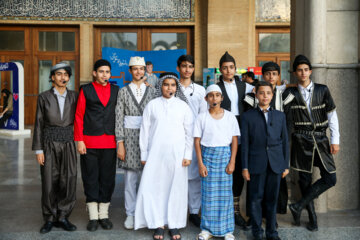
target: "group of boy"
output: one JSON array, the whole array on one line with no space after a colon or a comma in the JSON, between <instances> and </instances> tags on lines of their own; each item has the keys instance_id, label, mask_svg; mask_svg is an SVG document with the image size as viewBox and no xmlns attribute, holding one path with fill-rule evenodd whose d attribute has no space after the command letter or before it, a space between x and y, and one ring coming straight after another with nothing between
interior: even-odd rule
<instances>
[{"instance_id":1,"label":"group of boy","mask_svg":"<svg viewBox=\"0 0 360 240\"><path fill-rule=\"evenodd\" d=\"M335 166L332 156L339 150L339 139L338 122L334 104L327 86L311 82L311 62L303 55L296 56L293 66L293 71L299 82L294 86L277 86L281 70L276 63L268 62L261 68L265 82L257 83L254 91L254 82L244 83L235 75L236 67L235 59L227 51L221 58L219 64L221 75L219 83L206 89L191 80L194 70L194 57L185 54L178 59L177 70L180 74L180 80L175 73L164 73L153 83L146 82L145 69L148 65L142 57L131 57L128 69L132 76L132 82L121 89L110 83L111 66L108 61L101 59L95 62L93 71L94 81L81 87L79 94L65 88L72 73L69 65L63 62L52 67L50 75L51 89L39 95L34 132L33 149L41 166L43 225L40 232L47 233L55 226L72 232L77 228L68 219L75 204L76 176L76 148L80 155L81 170L89 221L86 228L90 231L96 231L99 224L104 229L112 229L113 225L109 218L109 208L115 185L116 163L118 158L118 166L124 169L124 187L126 218L123 226L128 229L147 227L155 230L153 239L164 239L164 226L168 225L172 239L182 239L178 229L186 226L186 209L189 208L189 220L203 230L197 238L205 240L217 235L233 240L234 223L246 230L250 225L255 239L262 239L263 233L261 226L262 218L266 217L266 238L272 240L280 239L277 232L276 210L286 212L287 190L285 177L289 172L289 155L288 132L292 135L291 167L299 173L299 184L303 197L299 202L289 205L296 225L300 225L301 211L306 208L309 214L308 230L314 231L318 229L313 200L336 183ZM235 124L231 130L225 130L215 136L205 129L209 113L216 120L213 124L218 126L224 117ZM250 219L247 223L240 213L240 197L244 184L244 180L248 181L247 211ZM208 165L217 156L224 159L222 176L212 173ZM314 165L320 168L321 178L312 185L312 174ZM225 192L223 203L219 205L209 199ZM224 179L224 185L214 187L214 179ZM329 126L331 131L331 146L326 136L326 130ZM218 207L227 207L228 211L222 212ZM192 129L199 123L197 133ZM211 135L203 141L205 134ZM221 135L224 139L213 139ZM196 140L193 150L193 136Z\"/></svg>"}]
</instances>

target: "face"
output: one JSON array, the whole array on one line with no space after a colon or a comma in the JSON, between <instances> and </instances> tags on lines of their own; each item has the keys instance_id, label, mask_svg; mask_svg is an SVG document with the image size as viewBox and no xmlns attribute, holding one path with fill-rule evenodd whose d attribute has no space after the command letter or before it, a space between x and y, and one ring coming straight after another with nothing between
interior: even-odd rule
<instances>
[{"instance_id":1,"label":"face","mask_svg":"<svg viewBox=\"0 0 360 240\"><path fill-rule=\"evenodd\" d=\"M66 86L69 81L69 74L64 69L60 69L54 72L56 73L51 77L53 82L55 86L60 87L66 87Z\"/></svg>"},{"instance_id":2,"label":"face","mask_svg":"<svg viewBox=\"0 0 360 240\"><path fill-rule=\"evenodd\" d=\"M171 78L168 78L163 81L161 89L162 90L162 94L164 98L168 98L168 99L175 95L177 86L176 84L176 80Z\"/></svg>"},{"instance_id":3,"label":"face","mask_svg":"<svg viewBox=\"0 0 360 240\"><path fill-rule=\"evenodd\" d=\"M177 70L180 74L180 78L183 79L187 79L191 78L192 75L194 71L194 65L191 63L187 61L185 61L181 63L179 67L177 67Z\"/></svg>"},{"instance_id":4,"label":"face","mask_svg":"<svg viewBox=\"0 0 360 240\"><path fill-rule=\"evenodd\" d=\"M276 85L278 81L280 76L278 72L278 71L274 70L276 71L266 71L263 75L264 80L269 83L273 86L275 86Z\"/></svg>"},{"instance_id":5,"label":"face","mask_svg":"<svg viewBox=\"0 0 360 240\"><path fill-rule=\"evenodd\" d=\"M97 71L93 71L93 75L95 78L96 82L98 82L100 84L105 86L109 80L111 76L110 66L102 66L98 68Z\"/></svg>"},{"instance_id":6,"label":"face","mask_svg":"<svg viewBox=\"0 0 360 240\"><path fill-rule=\"evenodd\" d=\"M145 72L145 67L143 66L139 66L135 65L137 66L132 66L130 70L129 68L129 71L132 76L132 80L135 81L139 81L143 80L141 78L144 76Z\"/></svg>"},{"instance_id":7,"label":"face","mask_svg":"<svg viewBox=\"0 0 360 240\"><path fill-rule=\"evenodd\" d=\"M247 82L247 75L246 74L242 74L242 80L243 82Z\"/></svg>"},{"instance_id":8,"label":"face","mask_svg":"<svg viewBox=\"0 0 360 240\"><path fill-rule=\"evenodd\" d=\"M153 65L149 64L151 65L146 65L146 72L151 74L153 70Z\"/></svg>"},{"instance_id":9,"label":"face","mask_svg":"<svg viewBox=\"0 0 360 240\"><path fill-rule=\"evenodd\" d=\"M234 63L232 62L225 62L221 65L220 72L222 73L223 79L229 81L233 79L236 71L236 67Z\"/></svg>"},{"instance_id":10,"label":"face","mask_svg":"<svg viewBox=\"0 0 360 240\"><path fill-rule=\"evenodd\" d=\"M270 103L273 96L273 94L272 90L270 86L260 86L256 94L257 99L259 100L259 106L269 106Z\"/></svg>"},{"instance_id":11,"label":"face","mask_svg":"<svg viewBox=\"0 0 360 240\"><path fill-rule=\"evenodd\" d=\"M205 99L209 105L211 109L212 108L216 108L220 107L220 105L223 99L222 94L219 92L212 92L208 93L206 97L205 98Z\"/></svg>"},{"instance_id":12,"label":"face","mask_svg":"<svg viewBox=\"0 0 360 240\"><path fill-rule=\"evenodd\" d=\"M299 65L298 65L296 70L294 74L299 82L305 82L310 80L310 75L312 74L312 70L310 70L309 66L306 64L301 64Z\"/></svg>"}]
</instances>

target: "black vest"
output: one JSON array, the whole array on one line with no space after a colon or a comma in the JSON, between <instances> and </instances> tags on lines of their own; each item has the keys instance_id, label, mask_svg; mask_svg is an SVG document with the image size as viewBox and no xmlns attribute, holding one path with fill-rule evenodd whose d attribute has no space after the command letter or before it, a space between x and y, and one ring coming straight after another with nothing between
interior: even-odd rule
<instances>
[{"instance_id":1,"label":"black vest","mask_svg":"<svg viewBox=\"0 0 360 240\"><path fill-rule=\"evenodd\" d=\"M92 83L88 83L90 84L83 85L82 88L86 101L86 107L84 117L84 129L83 131L84 135L93 136L100 136L104 134L111 135L115 135L115 108L117 100L118 88L116 85L110 85L110 98L106 106L102 104L98 96Z\"/></svg>"},{"instance_id":2,"label":"black vest","mask_svg":"<svg viewBox=\"0 0 360 240\"><path fill-rule=\"evenodd\" d=\"M246 85L247 84L239 80L239 79L236 75L235 77L235 83L237 88L238 98L238 103L239 113L240 117L241 115L244 111L244 105L243 101L245 97ZM222 92L223 98L224 98L221 104L221 107L229 111L231 111L231 102L226 90L223 80L221 79L219 83L217 83L220 88Z\"/></svg>"}]
</instances>

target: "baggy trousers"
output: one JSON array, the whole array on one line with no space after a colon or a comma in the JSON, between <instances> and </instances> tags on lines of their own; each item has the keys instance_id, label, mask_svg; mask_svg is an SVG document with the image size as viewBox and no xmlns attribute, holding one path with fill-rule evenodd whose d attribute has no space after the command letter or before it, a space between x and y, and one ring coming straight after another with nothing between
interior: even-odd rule
<instances>
[{"instance_id":1,"label":"baggy trousers","mask_svg":"<svg viewBox=\"0 0 360 240\"><path fill-rule=\"evenodd\" d=\"M44 166L40 166L42 187L42 209L44 221L53 221L62 220L69 217L74 207L76 199L77 164L76 150L74 141L65 142L45 141L43 150L45 159Z\"/></svg>"}]
</instances>

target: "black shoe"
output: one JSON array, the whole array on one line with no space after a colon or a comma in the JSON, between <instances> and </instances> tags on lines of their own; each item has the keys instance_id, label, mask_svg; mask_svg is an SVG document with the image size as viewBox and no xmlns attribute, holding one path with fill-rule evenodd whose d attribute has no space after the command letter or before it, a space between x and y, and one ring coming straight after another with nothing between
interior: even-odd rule
<instances>
[{"instance_id":1,"label":"black shoe","mask_svg":"<svg viewBox=\"0 0 360 240\"><path fill-rule=\"evenodd\" d=\"M98 220L89 220L88 224L87 225L87 230L92 232L97 230L98 226Z\"/></svg>"},{"instance_id":2,"label":"black shoe","mask_svg":"<svg viewBox=\"0 0 360 240\"><path fill-rule=\"evenodd\" d=\"M281 238L277 236L275 237L265 238L268 240L281 240Z\"/></svg>"},{"instance_id":3,"label":"black shoe","mask_svg":"<svg viewBox=\"0 0 360 240\"><path fill-rule=\"evenodd\" d=\"M66 219L60 220L58 221L57 224L58 227L62 228L67 231L74 231L78 228L73 224L69 221L69 220L65 218Z\"/></svg>"},{"instance_id":4,"label":"black shoe","mask_svg":"<svg viewBox=\"0 0 360 240\"><path fill-rule=\"evenodd\" d=\"M196 227L200 227L201 220L198 214L189 214L189 221L193 223Z\"/></svg>"},{"instance_id":5,"label":"black shoe","mask_svg":"<svg viewBox=\"0 0 360 240\"><path fill-rule=\"evenodd\" d=\"M239 226L245 231L249 230L251 228L249 227L248 227L246 222L244 218L240 215L242 214L236 214L238 213L234 214L235 222L235 224Z\"/></svg>"},{"instance_id":6,"label":"black shoe","mask_svg":"<svg viewBox=\"0 0 360 240\"><path fill-rule=\"evenodd\" d=\"M258 236L253 236L253 239L256 240L263 240L263 236L261 235L256 235Z\"/></svg>"},{"instance_id":7,"label":"black shoe","mask_svg":"<svg viewBox=\"0 0 360 240\"><path fill-rule=\"evenodd\" d=\"M112 229L113 225L111 221L110 222L109 218L104 218L106 219L100 219L99 222L100 224L103 229L108 230Z\"/></svg>"},{"instance_id":8,"label":"black shoe","mask_svg":"<svg viewBox=\"0 0 360 240\"><path fill-rule=\"evenodd\" d=\"M296 226L300 226L300 222L301 212L302 209L300 209L297 203L293 203L295 204L291 204L290 203L289 208L292 214L294 221L293 225L294 224Z\"/></svg>"},{"instance_id":9,"label":"black shoe","mask_svg":"<svg viewBox=\"0 0 360 240\"><path fill-rule=\"evenodd\" d=\"M318 229L317 218L314 206L314 202L312 200L306 207L306 208L308 212L309 217L309 221L306 226L306 228L310 231L318 231Z\"/></svg>"},{"instance_id":10,"label":"black shoe","mask_svg":"<svg viewBox=\"0 0 360 240\"><path fill-rule=\"evenodd\" d=\"M43 234L47 233L51 231L53 226L53 222L49 221L48 221L41 227L40 232L42 234Z\"/></svg>"}]
</instances>

